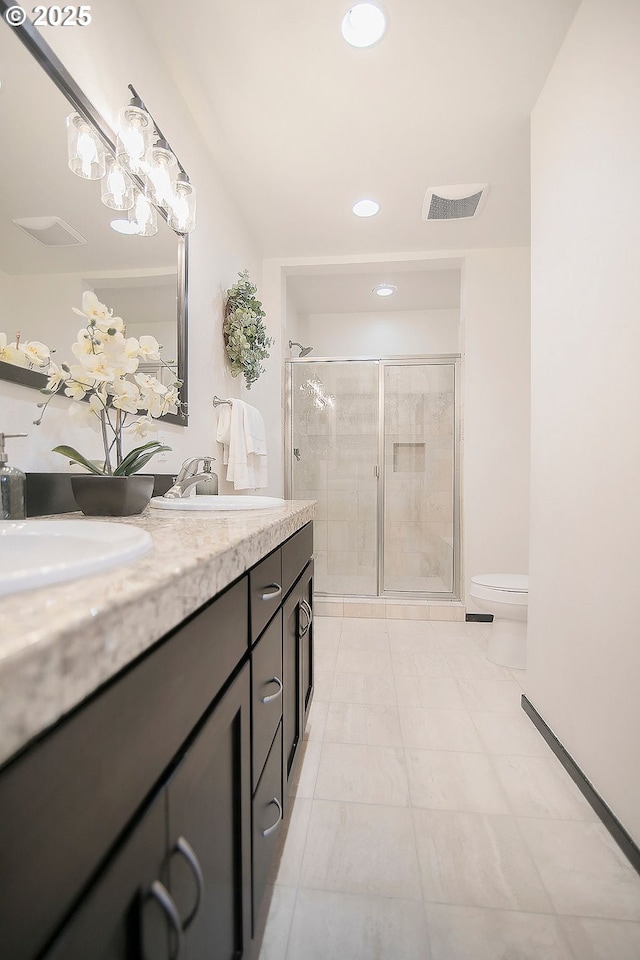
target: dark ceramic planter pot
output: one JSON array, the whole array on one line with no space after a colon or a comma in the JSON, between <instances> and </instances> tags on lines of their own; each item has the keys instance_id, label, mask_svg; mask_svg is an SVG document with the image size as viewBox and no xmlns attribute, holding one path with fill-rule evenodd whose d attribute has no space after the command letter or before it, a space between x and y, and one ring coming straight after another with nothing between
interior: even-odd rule
<instances>
[{"instance_id":1,"label":"dark ceramic planter pot","mask_svg":"<svg viewBox=\"0 0 640 960\"><path fill-rule=\"evenodd\" d=\"M128 516L142 513L150 501L154 486L154 477L146 475L134 475L126 477L100 476L89 474L71 477L72 490L76 501L82 512L88 516Z\"/></svg>"}]
</instances>

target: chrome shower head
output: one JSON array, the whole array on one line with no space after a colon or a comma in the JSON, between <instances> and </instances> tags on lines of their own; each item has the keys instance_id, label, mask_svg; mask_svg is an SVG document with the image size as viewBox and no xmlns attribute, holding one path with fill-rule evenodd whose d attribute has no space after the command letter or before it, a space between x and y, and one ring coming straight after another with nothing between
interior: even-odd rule
<instances>
[{"instance_id":1,"label":"chrome shower head","mask_svg":"<svg viewBox=\"0 0 640 960\"><path fill-rule=\"evenodd\" d=\"M313 348L312 346L304 347L300 343L289 340L289 346L291 349L294 345L300 348L300 352L298 358L305 356L312 352Z\"/></svg>"}]
</instances>

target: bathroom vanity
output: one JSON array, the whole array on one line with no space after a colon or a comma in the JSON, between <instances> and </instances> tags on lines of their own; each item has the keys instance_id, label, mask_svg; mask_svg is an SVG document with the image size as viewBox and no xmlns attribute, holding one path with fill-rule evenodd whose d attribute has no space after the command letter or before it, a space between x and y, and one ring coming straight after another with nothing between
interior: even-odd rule
<instances>
[{"instance_id":1,"label":"bathroom vanity","mask_svg":"<svg viewBox=\"0 0 640 960\"><path fill-rule=\"evenodd\" d=\"M289 816L287 782L293 773L313 692L313 619L312 503L289 503L279 511L231 518L143 516L135 521L153 534L154 552L118 572L15 596L1 601L0 680L3 767L0 771L0 923L3 955L14 960L162 960L176 958L216 960L256 957L269 874Z\"/></svg>"}]
</instances>

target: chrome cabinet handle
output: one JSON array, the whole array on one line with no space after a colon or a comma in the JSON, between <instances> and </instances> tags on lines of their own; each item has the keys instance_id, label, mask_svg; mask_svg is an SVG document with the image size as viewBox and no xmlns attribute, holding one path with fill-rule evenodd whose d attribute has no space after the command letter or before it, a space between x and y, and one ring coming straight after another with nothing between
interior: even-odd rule
<instances>
[{"instance_id":1,"label":"chrome cabinet handle","mask_svg":"<svg viewBox=\"0 0 640 960\"><path fill-rule=\"evenodd\" d=\"M278 799L275 796L269 803L268 805L275 804L278 809L278 816L274 824L264 830L261 831L263 837L266 837L273 833L283 818L283 814L282 807Z\"/></svg>"},{"instance_id":2,"label":"chrome cabinet handle","mask_svg":"<svg viewBox=\"0 0 640 960\"><path fill-rule=\"evenodd\" d=\"M300 602L300 610L305 614L307 621L303 628L301 624L299 634L299 638L305 636L311 626L313 615L310 607L306 600L302 599Z\"/></svg>"},{"instance_id":3,"label":"chrome cabinet handle","mask_svg":"<svg viewBox=\"0 0 640 960\"><path fill-rule=\"evenodd\" d=\"M171 928L174 934L174 940L170 955L169 960L178 960L182 950L182 926L179 914L174 901L166 888L160 881L156 880L151 885L147 892L146 897L154 900L158 903L168 920Z\"/></svg>"},{"instance_id":4,"label":"chrome cabinet handle","mask_svg":"<svg viewBox=\"0 0 640 960\"><path fill-rule=\"evenodd\" d=\"M278 684L279 688L274 694L261 698L261 702L264 704L271 702L281 695L283 691L283 684L281 680L276 676L275 676L266 682L270 683L274 682L274 683Z\"/></svg>"},{"instance_id":5,"label":"chrome cabinet handle","mask_svg":"<svg viewBox=\"0 0 640 960\"><path fill-rule=\"evenodd\" d=\"M172 852L181 854L187 862L194 876L196 887L196 894L195 903L191 911L188 915L181 923L182 930L185 932L192 922L199 909L204 889L204 880L202 870L196 855L192 847L184 837L180 835Z\"/></svg>"},{"instance_id":6,"label":"chrome cabinet handle","mask_svg":"<svg viewBox=\"0 0 640 960\"><path fill-rule=\"evenodd\" d=\"M274 598L279 596L282 592L282 588L280 584L274 583L268 585L267 584L268 588L274 588L269 591L262 594L260 598L264 601L270 600Z\"/></svg>"}]
</instances>

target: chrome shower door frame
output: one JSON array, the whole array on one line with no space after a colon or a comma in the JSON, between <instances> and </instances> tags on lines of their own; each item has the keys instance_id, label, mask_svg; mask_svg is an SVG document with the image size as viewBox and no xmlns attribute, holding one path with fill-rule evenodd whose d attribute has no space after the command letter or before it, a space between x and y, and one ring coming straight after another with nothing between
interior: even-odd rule
<instances>
[{"instance_id":1,"label":"chrome shower door frame","mask_svg":"<svg viewBox=\"0 0 640 960\"><path fill-rule=\"evenodd\" d=\"M378 367L378 412L377 423L378 445L376 525L377 583L377 598L456 601L460 599L461 557L460 484L460 354L438 354L436 355L375 357L371 356L286 358L285 363L285 429L284 433L285 479L285 497L291 499L293 490L293 365L300 363L313 364L364 362L376 363ZM384 376L386 367L400 365L426 366L453 365L454 401L453 447L453 563L452 590L436 592L384 590L384 537L386 490L384 411L385 407L385 389ZM354 599L371 600L371 596L348 595Z\"/></svg>"}]
</instances>

